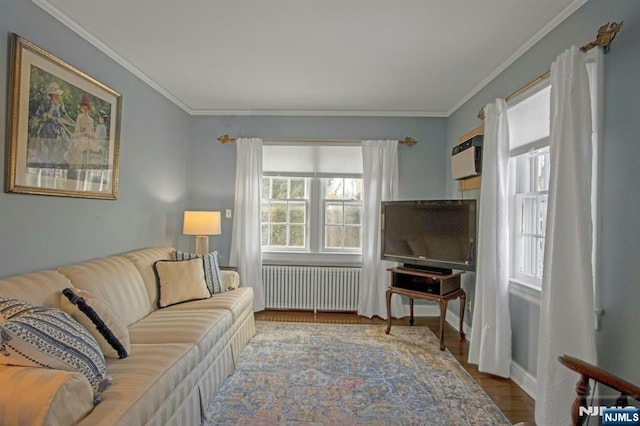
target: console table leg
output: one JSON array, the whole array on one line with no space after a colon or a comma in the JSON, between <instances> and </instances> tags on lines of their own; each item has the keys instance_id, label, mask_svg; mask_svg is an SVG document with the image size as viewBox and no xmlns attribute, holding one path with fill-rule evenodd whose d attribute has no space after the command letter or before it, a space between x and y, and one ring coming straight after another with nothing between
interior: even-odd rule
<instances>
[{"instance_id":1,"label":"console table leg","mask_svg":"<svg viewBox=\"0 0 640 426\"><path fill-rule=\"evenodd\" d=\"M386 305L387 311L388 323L387 327L385 331L386 334L389 334L390 332L392 322L391 311L391 300L392 292L389 288L386 292Z\"/></svg>"},{"instance_id":2,"label":"console table leg","mask_svg":"<svg viewBox=\"0 0 640 426\"><path fill-rule=\"evenodd\" d=\"M460 315L459 332L462 339L464 339L466 336L463 330L463 322L466 304L466 293L462 290L460 297Z\"/></svg>"},{"instance_id":3,"label":"console table leg","mask_svg":"<svg viewBox=\"0 0 640 426\"><path fill-rule=\"evenodd\" d=\"M447 307L448 301L444 299L443 299L439 301L440 309L440 327L439 331L440 335L440 350L443 351L445 350L444 337L444 326L446 318Z\"/></svg>"},{"instance_id":4,"label":"console table leg","mask_svg":"<svg viewBox=\"0 0 640 426\"><path fill-rule=\"evenodd\" d=\"M409 319L410 326L413 326L414 324L414 299L412 298L410 298L410 321Z\"/></svg>"}]
</instances>

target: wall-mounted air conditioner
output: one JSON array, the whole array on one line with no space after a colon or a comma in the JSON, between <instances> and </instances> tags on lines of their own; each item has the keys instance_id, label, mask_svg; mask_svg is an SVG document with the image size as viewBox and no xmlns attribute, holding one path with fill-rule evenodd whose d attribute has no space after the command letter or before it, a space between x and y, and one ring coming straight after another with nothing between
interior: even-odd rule
<instances>
[{"instance_id":1,"label":"wall-mounted air conditioner","mask_svg":"<svg viewBox=\"0 0 640 426\"><path fill-rule=\"evenodd\" d=\"M452 151L451 163L452 169L452 178L458 180L479 175L481 174L482 160L482 151L483 135L477 135L455 146Z\"/></svg>"}]
</instances>

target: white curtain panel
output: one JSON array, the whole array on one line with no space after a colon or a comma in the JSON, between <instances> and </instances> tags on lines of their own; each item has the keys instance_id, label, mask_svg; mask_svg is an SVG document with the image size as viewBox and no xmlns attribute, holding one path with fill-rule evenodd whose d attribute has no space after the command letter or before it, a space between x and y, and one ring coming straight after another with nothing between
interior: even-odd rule
<instances>
[{"instance_id":1,"label":"white curtain panel","mask_svg":"<svg viewBox=\"0 0 640 426\"><path fill-rule=\"evenodd\" d=\"M483 145L483 172L479 206L479 226L477 250L477 266L474 309L468 362L478 365L479 371L507 378L510 376L511 354L511 324L509 306L509 267L510 263L509 248L509 136L506 103L504 99L496 99L495 103L485 105L485 133Z\"/></svg>"},{"instance_id":2,"label":"white curtain panel","mask_svg":"<svg viewBox=\"0 0 640 426\"><path fill-rule=\"evenodd\" d=\"M542 289L537 366L537 385L535 415L537 425L571 424L570 414L578 375L560 364L557 357L562 354L569 354L596 365L596 346L593 319L592 230L591 207L592 128L590 92L585 57L574 45L558 57L551 67L551 122L550 149L551 167Z\"/></svg>"},{"instance_id":3,"label":"white curtain panel","mask_svg":"<svg viewBox=\"0 0 640 426\"><path fill-rule=\"evenodd\" d=\"M394 262L381 261L381 245L380 222L381 202L395 200L398 193L398 142L391 140L368 140L362 141L363 165L363 226L362 270L358 304L358 314L368 317L378 316L387 319L386 300L386 290L390 284L391 276L387 269L398 265ZM392 297L391 313L393 317L402 317L408 315L408 309L403 304L400 296L396 295Z\"/></svg>"},{"instance_id":4,"label":"white curtain panel","mask_svg":"<svg viewBox=\"0 0 640 426\"><path fill-rule=\"evenodd\" d=\"M242 286L252 287L254 291L254 297L253 308L255 312L264 310L265 306L262 272L261 234L260 223L262 164L262 140L257 138L241 138L236 141L237 149L234 214L230 260L231 264L238 267Z\"/></svg>"}]
</instances>

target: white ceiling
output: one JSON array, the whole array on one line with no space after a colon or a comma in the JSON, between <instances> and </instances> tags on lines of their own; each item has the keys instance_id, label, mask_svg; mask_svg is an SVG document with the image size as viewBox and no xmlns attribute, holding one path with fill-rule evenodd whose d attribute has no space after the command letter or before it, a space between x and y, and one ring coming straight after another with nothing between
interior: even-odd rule
<instances>
[{"instance_id":1,"label":"white ceiling","mask_svg":"<svg viewBox=\"0 0 640 426\"><path fill-rule=\"evenodd\" d=\"M190 114L304 115L447 116L587 0L172 0L32 0L37 4L138 76Z\"/></svg>"}]
</instances>

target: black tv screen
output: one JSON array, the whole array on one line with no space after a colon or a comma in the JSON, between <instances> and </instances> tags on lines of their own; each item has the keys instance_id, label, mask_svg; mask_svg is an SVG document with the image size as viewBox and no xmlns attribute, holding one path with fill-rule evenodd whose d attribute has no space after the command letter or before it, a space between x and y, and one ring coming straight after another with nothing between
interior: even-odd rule
<instances>
[{"instance_id":1,"label":"black tv screen","mask_svg":"<svg viewBox=\"0 0 640 426\"><path fill-rule=\"evenodd\" d=\"M431 270L442 273L450 273L452 269L475 270L476 214L476 200L423 200L419 201L392 201L382 202L382 250L381 259L404 263L405 267Z\"/></svg>"}]
</instances>

